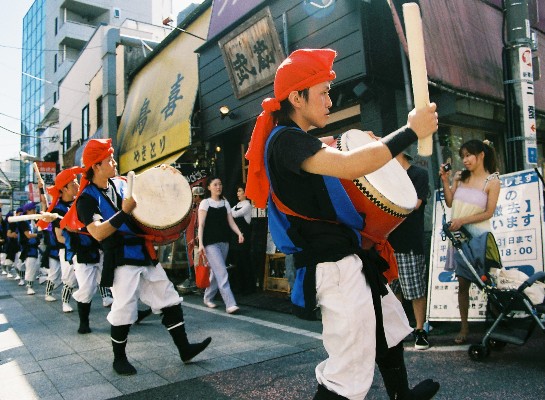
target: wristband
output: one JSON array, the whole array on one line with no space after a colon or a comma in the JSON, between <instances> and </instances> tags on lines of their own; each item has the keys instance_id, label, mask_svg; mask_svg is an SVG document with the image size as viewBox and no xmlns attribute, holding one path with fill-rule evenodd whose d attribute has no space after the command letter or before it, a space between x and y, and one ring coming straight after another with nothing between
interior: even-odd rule
<instances>
[{"instance_id":1,"label":"wristband","mask_svg":"<svg viewBox=\"0 0 545 400\"><path fill-rule=\"evenodd\" d=\"M129 216L129 214L128 214L121 210L122 211L119 211L113 216L109 219L109 223L116 229L118 229L128 220Z\"/></svg>"},{"instance_id":2,"label":"wristband","mask_svg":"<svg viewBox=\"0 0 545 400\"><path fill-rule=\"evenodd\" d=\"M381 139L381 142L385 144L388 148L393 158L405 150L405 149L418 140L418 137L414 131L408 127L405 126Z\"/></svg>"}]
</instances>

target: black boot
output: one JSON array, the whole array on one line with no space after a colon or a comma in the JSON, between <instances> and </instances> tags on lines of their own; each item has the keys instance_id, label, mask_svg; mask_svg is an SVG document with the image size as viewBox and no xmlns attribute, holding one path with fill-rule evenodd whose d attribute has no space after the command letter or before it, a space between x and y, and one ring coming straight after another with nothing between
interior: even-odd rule
<instances>
[{"instance_id":1,"label":"black boot","mask_svg":"<svg viewBox=\"0 0 545 400\"><path fill-rule=\"evenodd\" d=\"M190 344L188 341L184 326L183 313L181 306L177 305L161 309L163 313L162 323L167 329L172 337L174 342L178 349L181 358L184 363L187 363L206 348L211 342L210 336L200 343Z\"/></svg>"},{"instance_id":2,"label":"black boot","mask_svg":"<svg viewBox=\"0 0 545 400\"><path fill-rule=\"evenodd\" d=\"M320 384L319 383L318 388L318 389L313 399L314 400L343 400L343 399L347 400L347 398L340 395L329 390L324 386Z\"/></svg>"},{"instance_id":3,"label":"black boot","mask_svg":"<svg viewBox=\"0 0 545 400\"><path fill-rule=\"evenodd\" d=\"M127 343L127 339L130 328L130 325L115 326L111 325L111 338L113 351L114 355L113 368L117 374L122 375L133 375L137 373L136 369L131 365L126 356L125 350Z\"/></svg>"},{"instance_id":4,"label":"black boot","mask_svg":"<svg viewBox=\"0 0 545 400\"><path fill-rule=\"evenodd\" d=\"M79 330L78 328L78 333L83 334L91 333L92 332L89 326L89 315L91 307L91 303L85 303L77 302L78 313L80 321Z\"/></svg>"},{"instance_id":5,"label":"black boot","mask_svg":"<svg viewBox=\"0 0 545 400\"><path fill-rule=\"evenodd\" d=\"M391 400L427 400L432 399L439 389L441 385L431 379L427 379L419 383L412 389L409 388L407 373L404 361L403 352L404 351L402 341L397 346L390 348L385 356L376 360L384 382L388 395Z\"/></svg>"}]
</instances>

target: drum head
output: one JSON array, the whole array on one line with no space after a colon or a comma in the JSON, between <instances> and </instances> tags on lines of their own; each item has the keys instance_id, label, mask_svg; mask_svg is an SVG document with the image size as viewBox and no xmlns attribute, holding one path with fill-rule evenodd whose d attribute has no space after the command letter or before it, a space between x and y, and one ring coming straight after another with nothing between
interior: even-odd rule
<instances>
[{"instance_id":1,"label":"drum head","mask_svg":"<svg viewBox=\"0 0 545 400\"><path fill-rule=\"evenodd\" d=\"M133 192L134 197L137 202L137 206L132 214L135 219L142 224L148 227L163 230L177 225L188 215L192 205L192 195L190 185L184 176L178 171L173 169L151 168L136 176L134 181Z\"/></svg>"},{"instance_id":2,"label":"drum head","mask_svg":"<svg viewBox=\"0 0 545 400\"><path fill-rule=\"evenodd\" d=\"M373 191L383 204L389 204L394 208L399 208L396 212L408 214L416 207L417 199L416 191L412 183L405 170L396 159L393 159L376 171L354 181L357 186L361 185L365 186L368 190ZM337 141L337 148L342 151L352 150L373 142L377 140L361 130L352 129L344 133ZM366 186L371 185L374 190Z\"/></svg>"}]
</instances>

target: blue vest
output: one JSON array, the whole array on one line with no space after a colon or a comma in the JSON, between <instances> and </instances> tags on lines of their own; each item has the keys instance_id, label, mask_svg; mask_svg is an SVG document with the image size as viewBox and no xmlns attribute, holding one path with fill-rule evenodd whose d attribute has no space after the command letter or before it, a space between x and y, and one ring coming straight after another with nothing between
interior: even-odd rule
<instances>
[{"instance_id":1,"label":"blue vest","mask_svg":"<svg viewBox=\"0 0 545 400\"><path fill-rule=\"evenodd\" d=\"M40 241L39 238L34 237L32 238L27 238L24 234L24 232L28 231L31 233L36 233L36 229L32 227L31 222L27 221L21 221L25 226L24 230L20 228L21 225L18 226L19 230L19 237L21 244L21 254L20 258L23 262L27 257L37 258L39 254L39 245Z\"/></svg>"},{"instance_id":2,"label":"blue vest","mask_svg":"<svg viewBox=\"0 0 545 400\"><path fill-rule=\"evenodd\" d=\"M361 242L361 231L364 225L364 218L356 211L341 182L338 178L327 176L322 176L327 191L335 210L337 222L351 228L357 236L359 242ZM295 281L291 293L291 301L294 306L294 313L302 318L311 319L316 307L315 294L315 265L301 266L296 264L296 272ZM303 250L295 245L287 233L290 227L290 222L286 214L279 210L272 197L273 189L271 183L268 204L268 216L269 230L276 246L283 254L296 254ZM267 176L271 182L267 157L270 141L285 126L277 126L272 131L267 140L265 148L265 163Z\"/></svg>"},{"instance_id":3,"label":"blue vest","mask_svg":"<svg viewBox=\"0 0 545 400\"><path fill-rule=\"evenodd\" d=\"M43 229L44 237L44 241L46 244L49 257L59 260L59 251L60 247L56 236L55 229L51 222L44 231ZM54 209L58 209L62 211L64 216L68 210L68 209L64 204L59 201L55 206Z\"/></svg>"},{"instance_id":4,"label":"blue vest","mask_svg":"<svg viewBox=\"0 0 545 400\"><path fill-rule=\"evenodd\" d=\"M127 224L123 224L114 235L117 235L122 243L122 251L116 254L114 267L122 265L152 265L151 260L145 247L145 242L143 238L137 236L137 233L132 230ZM118 207L94 185L90 184L82 191L96 200L102 216L104 220L110 219L113 215L119 211ZM117 192L122 198L127 186L126 181L119 179L111 179L110 182L114 184ZM115 251L120 249L109 248L103 243L104 251Z\"/></svg>"}]
</instances>

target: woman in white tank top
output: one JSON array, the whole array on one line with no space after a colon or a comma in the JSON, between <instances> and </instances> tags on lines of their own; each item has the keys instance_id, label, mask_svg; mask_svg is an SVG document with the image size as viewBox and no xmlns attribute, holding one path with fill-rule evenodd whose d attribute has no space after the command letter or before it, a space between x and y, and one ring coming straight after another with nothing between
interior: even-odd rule
<instances>
[{"instance_id":1,"label":"woman in white tank top","mask_svg":"<svg viewBox=\"0 0 545 400\"><path fill-rule=\"evenodd\" d=\"M459 151L465 170L456 172L451 187L449 184L450 172L446 172L442 164L439 173L443 183L445 200L447 206L452 208L450 227L450 231L458 231L463 225L473 237L490 230L490 219L493 215L497 204L500 190L500 182L497 170L495 153L493 148L489 146L488 141L470 140L462 145ZM468 318L470 281L462 277L458 276L459 287L458 298L461 321L461 328L455 339L455 343L462 344L466 342L469 331ZM447 257L447 262L454 257Z\"/></svg>"}]
</instances>

